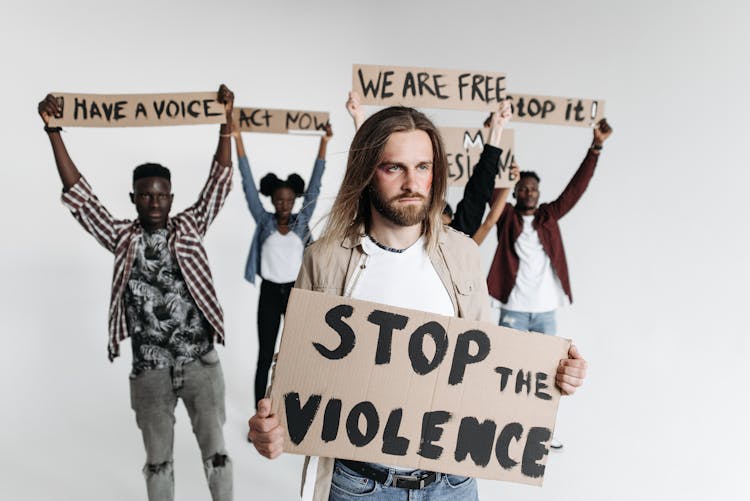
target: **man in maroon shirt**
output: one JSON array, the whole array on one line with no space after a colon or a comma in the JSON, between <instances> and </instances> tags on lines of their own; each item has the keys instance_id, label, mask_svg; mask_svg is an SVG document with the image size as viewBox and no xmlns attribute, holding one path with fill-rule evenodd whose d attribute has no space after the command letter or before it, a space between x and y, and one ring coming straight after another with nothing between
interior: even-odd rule
<instances>
[{"instance_id":1,"label":"man in maroon shirt","mask_svg":"<svg viewBox=\"0 0 750 501\"><path fill-rule=\"evenodd\" d=\"M497 223L498 246L488 276L488 288L490 295L502 303L499 325L521 330L539 332L552 335L556 334L555 309L573 301L566 260L558 220L568 213L583 195L593 174L604 143L613 130L603 118L594 128L592 144L581 165L559 197L552 202L539 205L539 176L531 171L521 172L513 194L517 204L507 204ZM554 448L559 448L563 445L558 442L550 444Z\"/></svg>"}]
</instances>

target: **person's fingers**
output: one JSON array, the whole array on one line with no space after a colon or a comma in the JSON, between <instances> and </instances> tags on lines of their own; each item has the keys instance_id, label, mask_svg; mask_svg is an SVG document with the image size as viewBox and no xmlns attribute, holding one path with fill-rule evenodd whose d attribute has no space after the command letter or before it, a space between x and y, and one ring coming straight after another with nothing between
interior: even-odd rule
<instances>
[{"instance_id":1,"label":"person's fingers","mask_svg":"<svg viewBox=\"0 0 750 501\"><path fill-rule=\"evenodd\" d=\"M265 444L259 444L254 441L253 440L253 444L258 452L265 457L269 459L274 459L279 456L283 453L283 443Z\"/></svg>"},{"instance_id":2,"label":"person's fingers","mask_svg":"<svg viewBox=\"0 0 750 501\"><path fill-rule=\"evenodd\" d=\"M258 417L265 418L269 416L271 412L271 402L269 398L264 398L259 401L256 414Z\"/></svg>"},{"instance_id":3,"label":"person's fingers","mask_svg":"<svg viewBox=\"0 0 750 501\"><path fill-rule=\"evenodd\" d=\"M40 113L44 111L45 112L52 115L59 111L59 107L58 107L56 98L52 94L48 94L39 104L38 109Z\"/></svg>"},{"instance_id":4,"label":"person's fingers","mask_svg":"<svg viewBox=\"0 0 750 501\"><path fill-rule=\"evenodd\" d=\"M562 365L558 367L557 374L563 375L567 375L581 379L585 378L587 372L586 367L578 366Z\"/></svg>"},{"instance_id":5,"label":"person's fingers","mask_svg":"<svg viewBox=\"0 0 750 501\"><path fill-rule=\"evenodd\" d=\"M558 382L558 386L563 394L566 395L571 395L575 393L577 389L577 388L573 386L566 383L562 383Z\"/></svg>"},{"instance_id":6,"label":"person's fingers","mask_svg":"<svg viewBox=\"0 0 750 501\"><path fill-rule=\"evenodd\" d=\"M584 360L577 347L575 344L571 344L570 349L569 347L568 355L569 359L577 359Z\"/></svg>"},{"instance_id":7,"label":"person's fingers","mask_svg":"<svg viewBox=\"0 0 750 501\"><path fill-rule=\"evenodd\" d=\"M255 430L262 433L267 433L269 432L279 425L278 419L274 416L266 418L260 418L256 416L251 422L250 427Z\"/></svg>"},{"instance_id":8,"label":"person's fingers","mask_svg":"<svg viewBox=\"0 0 750 501\"><path fill-rule=\"evenodd\" d=\"M583 385L584 379L575 377L567 374L562 374L558 373L555 379L558 386L563 387L563 385L568 385L574 387L579 387Z\"/></svg>"},{"instance_id":9,"label":"person's fingers","mask_svg":"<svg viewBox=\"0 0 750 501\"><path fill-rule=\"evenodd\" d=\"M284 435L284 430L279 426L274 427L270 431L264 432L260 431L255 423L250 429L248 435L253 443L255 443L261 446L269 446L278 442L283 443Z\"/></svg>"}]
</instances>

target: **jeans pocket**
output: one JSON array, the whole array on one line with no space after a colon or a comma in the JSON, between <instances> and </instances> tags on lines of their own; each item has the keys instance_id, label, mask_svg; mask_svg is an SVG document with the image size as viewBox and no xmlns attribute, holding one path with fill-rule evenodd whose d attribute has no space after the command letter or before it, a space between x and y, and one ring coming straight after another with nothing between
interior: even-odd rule
<instances>
[{"instance_id":1,"label":"jeans pocket","mask_svg":"<svg viewBox=\"0 0 750 501\"><path fill-rule=\"evenodd\" d=\"M220 361L219 358L218 353L215 348L200 356L198 359L201 364L206 367L213 367L218 365Z\"/></svg>"},{"instance_id":2,"label":"jeans pocket","mask_svg":"<svg viewBox=\"0 0 750 501\"><path fill-rule=\"evenodd\" d=\"M335 499L335 493L339 492L349 496L364 496L372 494L377 489L377 484L374 480L370 479L337 464L335 467L332 479L332 498Z\"/></svg>"},{"instance_id":3,"label":"jeans pocket","mask_svg":"<svg viewBox=\"0 0 750 501\"><path fill-rule=\"evenodd\" d=\"M459 488L468 487L475 478L465 476L445 474L446 483L452 488Z\"/></svg>"}]
</instances>

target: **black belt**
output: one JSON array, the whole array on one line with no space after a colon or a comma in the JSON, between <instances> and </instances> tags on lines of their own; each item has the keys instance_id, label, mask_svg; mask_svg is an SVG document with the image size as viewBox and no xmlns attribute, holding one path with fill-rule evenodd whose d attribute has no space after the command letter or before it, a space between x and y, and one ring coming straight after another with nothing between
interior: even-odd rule
<instances>
[{"instance_id":1,"label":"black belt","mask_svg":"<svg viewBox=\"0 0 750 501\"><path fill-rule=\"evenodd\" d=\"M425 472L420 475L403 475L393 474L391 486L408 489L421 489L435 482L438 478L438 473L434 472ZM381 484L385 484L389 475L388 471L375 468L366 463L355 461L338 459L339 462L348 468L360 474Z\"/></svg>"}]
</instances>

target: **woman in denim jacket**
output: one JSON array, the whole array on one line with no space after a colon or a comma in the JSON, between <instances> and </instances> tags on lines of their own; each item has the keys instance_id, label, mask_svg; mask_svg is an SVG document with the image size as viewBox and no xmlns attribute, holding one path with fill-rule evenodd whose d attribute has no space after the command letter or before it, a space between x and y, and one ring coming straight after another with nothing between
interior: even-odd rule
<instances>
[{"instance_id":1,"label":"woman in denim jacket","mask_svg":"<svg viewBox=\"0 0 750 501\"><path fill-rule=\"evenodd\" d=\"M256 404L265 395L268 379L268 372L271 364L281 319L286 309L290 291L295 281L301 264L304 247L312 241L309 223L315 208L321 185L321 179L324 171L327 144L333 134L329 124L325 134L321 137L319 149L307 191L304 190L304 182L298 174L292 174L284 181L269 173L260 180L260 193L270 197L274 208L274 213L265 210L261 202L239 132L234 133L243 188L249 209L256 223L256 228L250 249L245 271L245 279L254 284L256 275L262 278L257 315L259 349L255 380L255 394ZM297 213L291 213L297 196L304 196L302 210Z\"/></svg>"}]
</instances>

